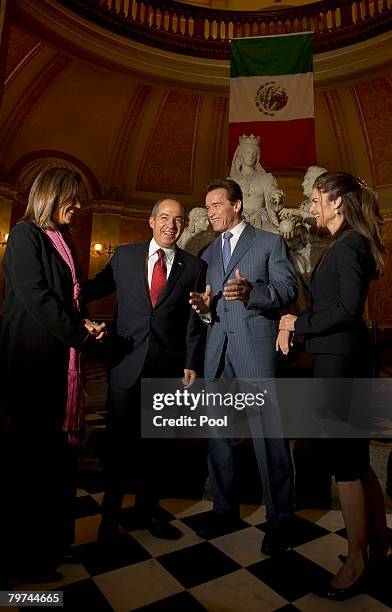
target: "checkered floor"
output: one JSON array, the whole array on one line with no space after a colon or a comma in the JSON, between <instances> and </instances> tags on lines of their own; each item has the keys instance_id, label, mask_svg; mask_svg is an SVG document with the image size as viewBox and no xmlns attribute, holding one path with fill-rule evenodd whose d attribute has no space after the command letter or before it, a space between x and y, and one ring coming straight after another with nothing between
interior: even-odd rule
<instances>
[{"instance_id":1,"label":"checkered floor","mask_svg":"<svg viewBox=\"0 0 392 612\"><path fill-rule=\"evenodd\" d=\"M122 538L121 544L110 545L95 541L100 518L101 492L79 490L76 509L77 522L75 552L79 563L63 565L58 569L64 576L62 582L43 585L28 585L15 582L10 586L15 589L63 590L65 610L78 610L129 612L136 610L152 612L195 612L201 610L217 612L257 612L275 610L295 610L314 611L340 609L362 611L386 610L392 608L392 591L390 584L392 573L392 555L387 561L384 568L370 585L369 592L342 604L330 603L311 594L312 586L336 573L340 563L336 555L347 551L341 512L312 510L297 512L294 532L295 550L271 559L261 554L260 547L265 527L264 508L247 505L241 507L242 522L239 529L208 541L197 536L194 529L211 509L211 502L179 499L162 500L162 513L184 533L179 541L166 541L155 538L146 530L138 530L133 511L133 495L126 495L124 502L122 522L129 533ZM388 515L388 524L392 529L392 515Z\"/></svg>"},{"instance_id":2,"label":"checkered floor","mask_svg":"<svg viewBox=\"0 0 392 612\"><path fill-rule=\"evenodd\" d=\"M347 551L341 511L302 510L296 514L294 550L275 558L266 557L259 551L265 527L265 508L253 505L241 505L242 528L207 541L198 537L195 531L213 505L207 500L166 499L161 502L163 514L184 533L179 541L166 541L155 538L146 530L139 529L133 511L133 495L125 495L122 522L129 533L122 538L121 544L111 545L96 541L102 497L102 475L96 467L94 459L87 454L84 459L87 477L78 493L76 508L76 539L74 549L78 562L61 566L59 570L63 576L62 582L39 585L16 583L0 585L2 589L61 590L64 594L64 610L73 610L129 612L136 610L151 612L266 612L274 610L297 610L321 612L333 610L377 611L392 609L392 555L370 584L368 593L339 604L320 599L311 593L312 587L335 574L341 564L337 555ZM90 360L87 369L88 412L87 429L101 429L105 423L104 399L106 395L106 367L98 360ZM392 536L392 513L387 520Z\"/></svg>"}]
</instances>

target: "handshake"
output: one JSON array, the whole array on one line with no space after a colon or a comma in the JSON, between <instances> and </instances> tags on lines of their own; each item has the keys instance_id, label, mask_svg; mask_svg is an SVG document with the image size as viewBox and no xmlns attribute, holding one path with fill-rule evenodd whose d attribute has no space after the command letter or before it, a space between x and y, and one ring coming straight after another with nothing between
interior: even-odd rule
<instances>
[{"instance_id":1,"label":"handshake","mask_svg":"<svg viewBox=\"0 0 392 612\"><path fill-rule=\"evenodd\" d=\"M107 328L105 322L99 323L91 321L88 318L83 320L84 325L87 330L89 335L88 337L92 337L98 341L103 340L107 335Z\"/></svg>"}]
</instances>

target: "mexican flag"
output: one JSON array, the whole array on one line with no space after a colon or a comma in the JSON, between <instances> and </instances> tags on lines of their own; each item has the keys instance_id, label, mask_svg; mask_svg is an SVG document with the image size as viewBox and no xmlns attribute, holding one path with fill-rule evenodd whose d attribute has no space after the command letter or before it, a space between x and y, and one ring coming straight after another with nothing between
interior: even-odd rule
<instances>
[{"instance_id":1,"label":"mexican flag","mask_svg":"<svg viewBox=\"0 0 392 612\"><path fill-rule=\"evenodd\" d=\"M261 151L261 165L268 168L302 167L312 165L316 162L313 85L313 33L268 36L231 40L230 108L229 117L229 161L230 164L241 135L253 135L260 137Z\"/></svg>"}]
</instances>

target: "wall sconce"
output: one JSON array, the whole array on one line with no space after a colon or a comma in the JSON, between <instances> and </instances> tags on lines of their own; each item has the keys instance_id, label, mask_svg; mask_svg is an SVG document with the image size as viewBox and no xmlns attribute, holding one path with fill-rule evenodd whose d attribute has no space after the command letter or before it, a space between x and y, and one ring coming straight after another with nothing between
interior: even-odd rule
<instances>
[{"instance_id":1,"label":"wall sconce","mask_svg":"<svg viewBox=\"0 0 392 612\"><path fill-rule=\"evenodd\" d=\"M6 245L8 240L9 234L7 233L3 234L0 230L0 246L4 246Z\"/></svg>"},{"instance_id":2,"label":"wall sconce","mask_svg":"<svg viewBox=\"0 0 392 612\"><path fill-rule=\"evenodd\" d=\"M107 255L110 259L114 253L115 250L110 241L108 245L97 242L93 243L92 244L92 250L96 256Z\"/></svg>"}]
</instances>

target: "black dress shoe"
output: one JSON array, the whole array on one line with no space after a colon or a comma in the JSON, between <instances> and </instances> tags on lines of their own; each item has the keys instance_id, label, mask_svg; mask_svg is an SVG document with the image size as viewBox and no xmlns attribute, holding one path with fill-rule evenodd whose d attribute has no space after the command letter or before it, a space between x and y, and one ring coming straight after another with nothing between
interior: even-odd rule
<instances>
[{"instance_id":1,"label":"black dress shoe","mask_svg":"<svg viewBox=\"0 0 392 612\"><path fill-rule=\"evenodd\" d=\"M367 568L368 572L373 573L379 569L384 563L387 558L387 556L384 557L375 559L373 559L369 560ZM344 554L338 554L338 559L344 564L347 560L348 556Z\"/></svg>"},{"instance_id":2,"label":"black dress shoe","mask_svg":"<svg viewBox=\"0 0 392 612\"><path fill-rule=\"evenodd\" d=\"M172 540L177 540L181 538L183 534L179 529L166 520L158 517L150 517L145 520L145 528L148 529L153 536L161 539Z\"/></svg>"},{"instance_id":3,"label":"black dress shoe","mask_svg":"<svg viewBox=\"0 0 392 612\"><path fill-rule=\"evenodd\" d=\"M354 597L362 593L366 593L365 582L364 576L362 575L355 580L353 584L348 587L344 588L337 588L333 586L329 583L325 587L321 587L313 591L317 596L328 599L334 601L344 601Z\"/></svg>"},{"instance_id":4,"label":"black dress shoe","mask_svg":"<svg viewBox=\"0 0 392 612\"><path fill-rule=\"evenodd\" d=\"M11 577L21 582L38 584L41 583L58 582L63 579L63 575L59 572L54 569L50 568L42 569L38 568L35 570L25 570L15 571L11 573Z\"/></svg>"},{"instance_id":5,"label":"black dress shoe","mask_svg":"<svg viewBox=\"0 0 392 612\"><path fill-rule=\"evenodd\" d=\"M264 537L261 547L261 552L266 555L271 556L284 553L292 550L291 535L291 521L288 519L273 527L269 527Z\"/></svg>"},{"instance_id":6,"label":"black dress shoe","mask_svg":"<svg viewBox=\"0 0 392 612\"><path fill-rule=\"evenodd\" d=\"M100 524L97 535L97 539L100 541L112 541L123 537L129 533L120 525L111 521L106 521L108 520L103 519Z\"/></svg>"},{"instance_id":7,"label":"black dress shoe","mask_svg":"<svg viewBox=\"0 0 392 612\"><path fill-rule=\"evenodd\" d=\"M73 553L71 549L70 549L65 552L62 560L62 564L76 564L80 563L80 559Z\"/></svg>"},{"instance_id":8,"label":"black dress shoe","mask_svg":"<svg viewBox=\"0 0 392 612\"><path fill-rule=\"evenodd\" d=\"M207 540L222 536L234 531L238 530L241 526L239 517L228 512L219 513L213 512L207 516L205 521L201 526L196 528L196 532L198 536Z\"/></svg>"}]
</instances>

